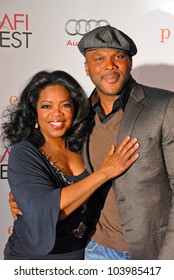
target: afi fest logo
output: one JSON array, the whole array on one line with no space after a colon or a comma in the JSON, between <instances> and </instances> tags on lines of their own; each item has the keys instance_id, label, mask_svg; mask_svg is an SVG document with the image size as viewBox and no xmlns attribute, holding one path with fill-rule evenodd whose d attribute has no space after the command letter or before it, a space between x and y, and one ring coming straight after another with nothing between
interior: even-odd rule
<instances>
[{"instance_id":1,"label":"afi fest logo","mask_svg":"<svg viewBox=\"0 0 174 280\"><path fill-rule=\"evenodd\" d=\"M8 157L10 152L8 149L6 149L4 150L2 155L0 155L0 179L7 179L7 173L8 163L7 165L8 161Z\"/></svg>"},{"instance_id":2,"label":"afi fest logo","mask_svg":"<svg viewBox=\"0 0 174 280\"><path fill-rule=\"evenodd\" d=\"M29 30L29 19L28 14L21 14L15 13L17 14L10 15L6 14L1 17L0 15L0 48L8 48L12 47L14 48L18 48L22 47L27 48L29 47L29 41L30 37L32 34Z\"/></svg>"},{"instance_id":3,"label":"afi fest logo","mask_svg":"<svg viewBox=\"0 0 174 280\"><path fill-rule=\"evenodd\" d=\"M80 20L75 19L71 19L67 21L65 25L65 30L68 35L71 36L79 35L82 36L88 32L92 30L97 27L102 26L109 25L109 23L107 20L103 19L98 20L94 19L88 19L90 20L82 19L78 19ZM69 46L77 46L78 42L73 40L69 39L66 45Z\"/></svg>"},{"instance_id":4,"label":"afi fest logo","mask_svg":"<svg viewBox=\"0 0 174 280\"><path fill-rule=\"evenodd\" d=\"M5 150L1 151L0 152L0 179L7 179L8 162L8 158L10 151L10 150L6 148ZM18 97L16 96L10 96L9 101L10 105L11 105L15 106L18 100Z\"/></svg>"}]
</instances>

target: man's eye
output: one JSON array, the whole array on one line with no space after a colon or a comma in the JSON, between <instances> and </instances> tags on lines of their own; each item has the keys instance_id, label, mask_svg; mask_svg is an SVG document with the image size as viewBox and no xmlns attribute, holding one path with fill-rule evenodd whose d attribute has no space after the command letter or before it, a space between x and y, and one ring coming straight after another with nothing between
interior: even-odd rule
<instances>
[{"instance_id":1,"label":"man's eye","mask_svg":"<svg viewBox=\"0 0 174 280\"><path fill-rule=\"evenodd\" d=\"M96 57L96 61L102 61L104 59L102 57L98 57L97 59Z\"/></svg>"},{"instance_id":2,"label":"man's eye","mask_svg":"<svg viewBox=\"0 0 174 280\"><path fill-rule=\"evenodd\" d=\"M122 55L117 55L116 57L115 55L115 60L120 60L124 58L126 56Z\"/></svg>"}]
</instances>

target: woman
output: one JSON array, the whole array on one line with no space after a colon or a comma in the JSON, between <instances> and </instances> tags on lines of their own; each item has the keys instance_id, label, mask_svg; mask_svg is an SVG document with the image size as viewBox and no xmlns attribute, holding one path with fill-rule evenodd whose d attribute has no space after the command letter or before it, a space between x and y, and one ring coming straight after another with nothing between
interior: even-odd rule
<instances>
[{"instance_id":1,"label":"woman","mask_svg":"<svg viewBox=\"0 0 174 280\"><path fill-rule=\"evenodd\" d=\"M20 95L18 104L6 115L10 118L3 125L3 141L7 141L8 147L12 147L9 158L8 167L8 179L11 190L22 213L14 222L13 233L9 238L4 251L5 259L83 259L85 246L89 235L95 223L99 206L97 199L97 189L107 181L121 174L138 158L138 154L134 154L138 147L137 139L125 138L116 151L113 145L100 168L90 175L86 171L82 161L81 152L82 144L91 127L92 119L87 99L82 88L74 78L62 71L47 72L42 70L33 77Z\"/></svg>"}]
</instances>

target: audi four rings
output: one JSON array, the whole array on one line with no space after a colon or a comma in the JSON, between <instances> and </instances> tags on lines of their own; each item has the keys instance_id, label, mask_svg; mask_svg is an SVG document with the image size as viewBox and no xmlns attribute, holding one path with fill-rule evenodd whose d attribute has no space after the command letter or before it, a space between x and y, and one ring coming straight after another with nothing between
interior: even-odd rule
<instances>
[{"instance_id":1,"label":"audi four rings","mask_svg":"<svg viewBox=\"0 0 174 280\"><path fill-rule=\"evenodd\" d=\"M70 35L82 35L82 36L91 30L97 27L105 25L109 25L109 23L108 21L103 19L99 20L92 19L88 20L82 19L78 20L74 19L71 19L67 21L65 27L65 31Z\"/></svg>"}]
</instances>

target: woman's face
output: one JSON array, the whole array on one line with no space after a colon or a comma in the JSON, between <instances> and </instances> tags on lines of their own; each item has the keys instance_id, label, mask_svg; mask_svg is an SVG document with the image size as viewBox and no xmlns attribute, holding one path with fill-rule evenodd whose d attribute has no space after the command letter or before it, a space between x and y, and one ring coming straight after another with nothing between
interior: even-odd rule
<instances>
[{"instance_id":1,"label":"woman's face","mask_svg":"<svg viewBox=\"0 0 174 280\"><path fill-rule=\"evenodd\" d=\"M51 140L63 138L71 126L73 121L74 115L74 109L73 102L67 89L60 85L51 85L42 90L41 90L39 98L37 102L37 114L39 127L45 138L46 143Z\"/></svg>"}]
</instances>

